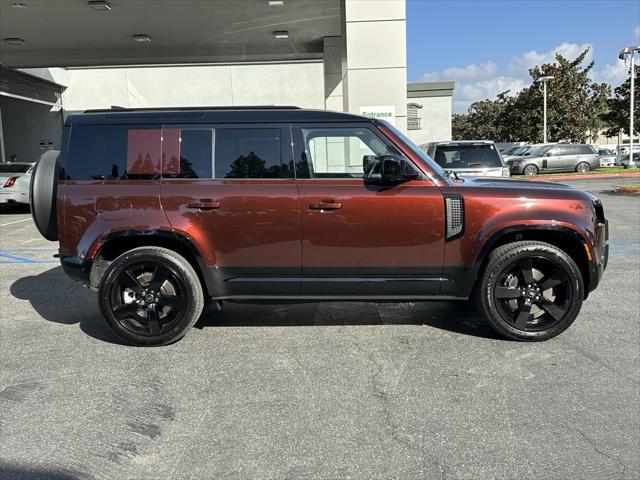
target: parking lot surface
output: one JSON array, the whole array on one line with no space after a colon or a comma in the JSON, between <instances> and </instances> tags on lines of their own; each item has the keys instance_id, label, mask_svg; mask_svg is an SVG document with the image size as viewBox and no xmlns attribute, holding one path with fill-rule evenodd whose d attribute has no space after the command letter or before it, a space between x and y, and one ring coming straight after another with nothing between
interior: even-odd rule
<instances>
[{"instance_id":1,"label":"parking lot surface","mask_svg":"<svg viewBox=\"0 0 640 480\"><path fill-rule=\"evenodd\" d=\"M567 332L547 342L531 344L499 340L468 305L450 303L257 305L227 304L222 312L206 311L196 327L181 342L162 348L137 348L123 345L107 328L98 309L95 293L67 279L53 256L58 245L40 238L25 209L0 213L0 479L308 479L640 479L640 311L640 198L613 194L613 186L635 181L619 179L562 181L592 191L602 198L611 229L611 258L602 285L587 300L578 319Z\"/></svg>"}]
</instances>

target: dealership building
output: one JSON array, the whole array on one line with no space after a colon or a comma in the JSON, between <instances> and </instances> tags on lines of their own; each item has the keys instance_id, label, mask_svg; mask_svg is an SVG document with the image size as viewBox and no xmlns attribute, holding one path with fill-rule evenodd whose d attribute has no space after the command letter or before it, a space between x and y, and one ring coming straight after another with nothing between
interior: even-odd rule
<instances>
[{"instance_id":1,"label":"dealership building","mask_svg":"<svg viewBox=\"0 0 640 480\"><path fill-rule=\"evenodd\" d=\"M168 1L144 0L3 0L0 4L0 29L3 37L0 46L0 135L2 160L34 161L43 150L60 147L62 121L67 114L88 109L119 107L155 107L285 105L349 112L385 119L405 131L418 143L450 139L453 82L408 83L406 59L406 0L196 0Z\"/></svg>"}]
</instances>

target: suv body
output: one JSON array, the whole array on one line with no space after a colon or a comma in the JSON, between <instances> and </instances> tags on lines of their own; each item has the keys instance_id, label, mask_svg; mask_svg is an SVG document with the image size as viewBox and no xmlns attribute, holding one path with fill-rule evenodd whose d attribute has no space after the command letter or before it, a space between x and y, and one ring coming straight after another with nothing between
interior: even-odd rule
<instances>
[{"instance_id":1,"label":"suv body","mask_svg":"<svg viewBox=\"0 0 640 480\"><path fill-rule=\"evenodd\" d=\"M454 172L459 175L501 177L509 177L510 173L501 155L493 142L481 140L477 141L448 141L436 142L421 146L427 153L443 170Z\"/></svg>"},{"instance_id":2,"label":"suv body","mask_svg":"<svg viewBox=\"0 0 640 480\"><path fill-rule=\"evenodd\" d=\"M542 340L558 334L571 324L584 298L598 285L608 259L607 226L601 202L591 194L557 184L490 178L451 178L404 135L385 122L344 113L286 108L227 108L88 112L66 118L60 157L49 154L38 163L32 183L32 209L36 225L47 238L60 241L59 256L64 271L73 278L98 290L100 305L108 323L125 341L146 345L165 344L182 337L199 316L204 302L245 301L386 301L465 300L475 293L481 311L495 329L513 339Z\"/></svg>"},{"instance_id":3,"label":"suv body","mask_svg":"<svg viewBox=\"0 0 640 480\"><path fill-rule=\"evenodd\" d=\"M533 175L543 172L575 172L585 173L593 169L599 168L600 164L598 153L591 145L583 144L571 144L557 143L537 150L533 153L522 157L515 157L509 160L511 174Z\"/></svg>"}]
</instances>

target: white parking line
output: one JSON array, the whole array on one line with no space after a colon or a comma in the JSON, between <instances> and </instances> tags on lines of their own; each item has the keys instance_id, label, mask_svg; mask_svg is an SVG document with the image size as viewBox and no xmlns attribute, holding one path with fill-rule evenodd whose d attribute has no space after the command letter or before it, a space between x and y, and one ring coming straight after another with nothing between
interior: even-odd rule
<instances>
[{"instance_id":1,"label":"white parking line","mask_svg":"<svg viewBox=\"0 0 640 480\"><path fill-rule=\"evenodd\" d=\"M10 222L2 224L0 224L0 227L2 227L10 225L17 223L26 221L31 220L31 217L27 218Z\"/></svg>"}]
</instances>

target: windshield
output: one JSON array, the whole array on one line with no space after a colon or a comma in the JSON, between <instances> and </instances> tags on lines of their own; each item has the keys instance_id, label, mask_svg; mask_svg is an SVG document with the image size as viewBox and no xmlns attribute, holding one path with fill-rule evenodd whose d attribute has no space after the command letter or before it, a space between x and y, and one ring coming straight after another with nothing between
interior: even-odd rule
<instances>
[{"instance_id":1,"label":"windshield","mask_svg":"<svg viewBox=\"0 0 640 480\"><path fill-rule=\"evenodd\" d=\"M502 168L502 161L494 145L486 144L471 144L469 145L437 145L434 159L444 170L453 169L484 168Z\"/></svg>"},{"instance_id":2,"label":"windshield","mask_svg":"<svg viewBox=\"0 0 640 480\"><path fill-rule=\"evenodd\" d=\"M0 164L0 172L5 173L25 173L33 166L30 164Z\"/></svg>"},{"instance_id":3,"label":"windshield","mask_svg":"<svg viewBox=\"0 0 640 480\"><path fill-rule=\"evenodd\" d=\"M379 123L383 123L385 127L392 131L395 135L399 137L411 150L414 153L418 156L428 165L439 175L444 178L446 176L444 171L424 150L420 148L411 140L404 134L395 127L389 123L381 119Z\"/></svg>"}]
</instances>

